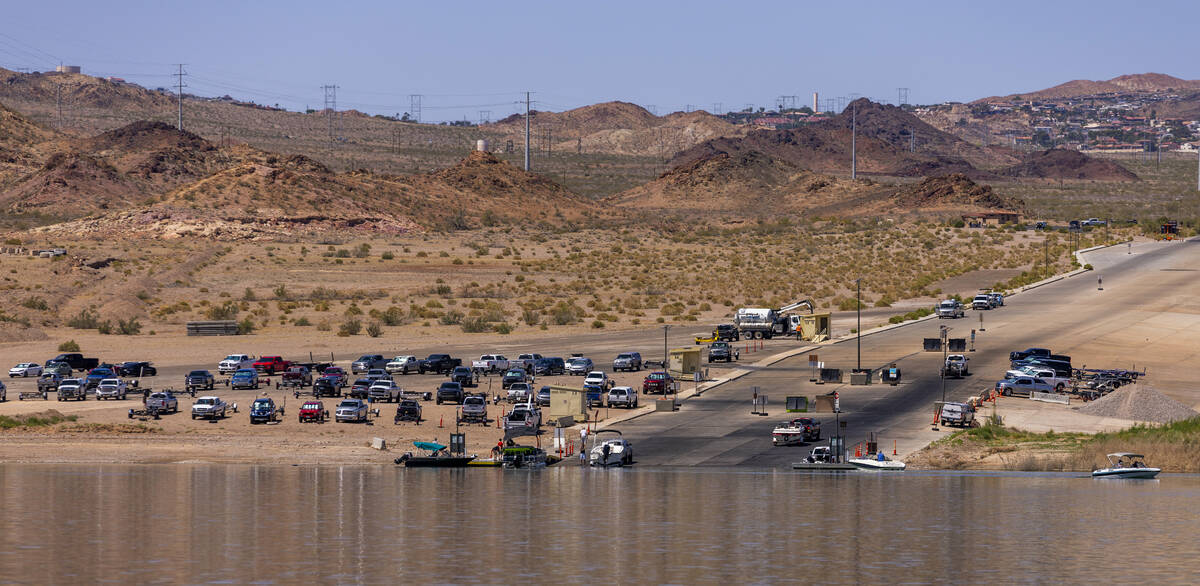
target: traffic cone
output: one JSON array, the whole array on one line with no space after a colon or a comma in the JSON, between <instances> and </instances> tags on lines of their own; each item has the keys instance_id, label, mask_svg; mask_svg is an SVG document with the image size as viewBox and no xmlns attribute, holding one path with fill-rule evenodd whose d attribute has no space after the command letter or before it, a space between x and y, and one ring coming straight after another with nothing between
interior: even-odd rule
<instances>
[{"instance_id":1,"label":"traffic cone","mask_svg":"<svg viewBox=\"0 0 1200 586\"><path fill-rule=\"evenodd\" d=\"M444 415L439 417L439 428L443 428L444 426Z\"/></svg>"},{"instance_id":2,"label":"traffic cone","mask_svg":"<svg viewBox=\"0 0 1200 586\"><path fill-rule=\"evenodd\" d=\"M856 458L860 458L862 457L861 450L861 444L856 444L855 447L856 448L855 455Z\"/></svg>"},{"instance_id":3,"label":"traffic cone","mask_svg":"<svg viewBox=\"0 0 1200 586\"><path fill-rule=\"evenodd\" d=\"M893 455L894 456L899 455L897 454L897 450L896 448L897 444L896 440L894 440Z\"/></svg>"}]
</instances>

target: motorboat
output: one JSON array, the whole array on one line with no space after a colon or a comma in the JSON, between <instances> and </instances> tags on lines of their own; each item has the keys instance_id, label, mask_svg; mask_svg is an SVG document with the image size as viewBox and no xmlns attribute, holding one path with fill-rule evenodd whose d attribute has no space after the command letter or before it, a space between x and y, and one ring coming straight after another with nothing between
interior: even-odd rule
<instances>
[{"instance_id":1,"label":"motorboat","mask_svg":"<svg viewBox=\"0 0 1200 586\"><path fill-rule=\"evenodd\" d=\"M501 465L503 468L518 469L527 469L542 468L547 465L547 454L543 449L531 446L527 446L513 445L504 447L501 451L500 456Z\"/></svg>"},{"instance_id":2,"label":"motorboat","mask_svg":"<svg viewBox=\"0 0 1200 586\"><path fill-rule=\"evenodd\" d=\"M1092 471L1092 478L1153 479L1162 471L1158 468L1148 467L1144 461L1144 455L1133 453L1122 452L1108 454L1109 467Z\"/></svg>"},{"instance_id":3,"label":"motorboat","mask_svg":"<svg viewBox=\"0 0 1200 586\"><path fill-rule=\"evenodd\" d=\"M631 444L621 436L621 431L609 429L597 430L593 435L595 444L589 452L588 462L590 466L597 467L623 466L633 464L633 453ZM601 434L612 434L616 436L602 439Z\"/></svg>"},{"instance_id":4,"label":"motorboat","mask_svg":"<svg viewBox=\"0 0 1200 586\"><path fill-rule=\"evenodd\" d=\"M819 441L820 437L819 423L811 418L804 417L795 419L780 424L773 429L772 440L774 446L794 446L803 445L806 441L814 439Z\"/></svg>"},{"instance_id":5,"label":"motorboat","mask_svg":"<svg viewBox=\"0 0 1200 586\"><path fill-rule=\"evenodd\" d=\"M906 465L903 461L888 459L883 452L878 452L875 458L866 457L850 458L845 461L850 464L862 469L888 471L900 471L905 470Z\"/></svg>"},{"instance_id":6,"label":"motorboat","mask_svg":"<svg viewBox=\"0 0 1200 586\"><path fill-rule=\"evenodd\" d=\"M436 442L414 441L414 445L417 449L428 451L427 455L417 456L410 452L394 460L397 465L402 464L406 467L423 467L454 468L465 467L477 457L473 455L452 454L448 451L448 446Z\"/></svg>"}]
</instances>

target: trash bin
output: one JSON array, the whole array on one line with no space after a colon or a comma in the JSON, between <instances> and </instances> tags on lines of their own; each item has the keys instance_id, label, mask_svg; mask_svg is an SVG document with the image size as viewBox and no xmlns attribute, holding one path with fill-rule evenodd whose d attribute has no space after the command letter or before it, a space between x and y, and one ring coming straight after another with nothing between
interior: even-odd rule
<instances>
[{"instance_id":1,"label":"trash bin","mask_svg":"<svg viewBox=\"0 0 1200 586\"><path fill-rule=\"evenodd\" d=\"M871 384L871 380L870 371L862 371L851 372L850 385L867 385Z\"/></svg>"}]
</instances>

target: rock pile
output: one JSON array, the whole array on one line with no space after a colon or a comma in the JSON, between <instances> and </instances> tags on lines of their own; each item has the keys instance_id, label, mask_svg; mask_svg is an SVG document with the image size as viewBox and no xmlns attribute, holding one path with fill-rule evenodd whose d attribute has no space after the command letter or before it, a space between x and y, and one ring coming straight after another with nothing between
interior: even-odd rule
<instances>
[{"instance_id":1,"label":"rock pile","mask_svg":"<svg viewBox=\"0 0 1200 586\"><path fill-rule=\"evenodd\" d=\"M1076 409L1081 413L1090 415L1160 423L1166 423L1198 416L1200 414L1186 405L1165 395L1143 382L1121 388L1097 400Z\"/></svg>"}]
</instances>

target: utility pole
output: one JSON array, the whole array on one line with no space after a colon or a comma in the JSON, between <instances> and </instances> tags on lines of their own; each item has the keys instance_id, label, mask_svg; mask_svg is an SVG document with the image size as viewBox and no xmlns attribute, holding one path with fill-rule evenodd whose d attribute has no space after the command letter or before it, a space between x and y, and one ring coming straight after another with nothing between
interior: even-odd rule
<instances>
[{"instance_id":1,"label":"utility pole","mask_svg":"<svg viewBox=\"0 0 1200 586\"><path fill-rule=\"evenodd\" d=\"M861 278L856 279L856 300L857 322L856 334L857 334L856 342L857 346L857 365L856 372L862 372L861 363Z\"/></svg>"},{"instance_id":2,"label":"utility pole","mask_svg":"<svg viewBox=\"0 0 1200 586\"><path fill-rule=\"evenodd\" d=\"M915 138L916 136L915 131L910 131L910 152L915 152Z\"/></svg>"},{"instance_id":3,"label":"utility pole","mask_svg":"<svg viewBox=\"0 0 1200 586\"><path fill-rule=\"evenodd\" d=\"M664 356L663 365L664 371L669 371L669 367L668 362L669 358L668 349L668 340L667 336L671 325L668 324L663 326L664 332Z\"/></svg>"},{"instance_id":4,"label":"utility pole","mask_svg":"<svg viewBox=\"0 0 1200 586\"><path fill-rule=\"evenodd\" d=\"M56 84L56 101L57 117L56 126L61 129L63 125L62 118L61 84Z\"/></svg>"},{"instance_id":5,"label":"utility pole","mask_svg":"<svg viewBox=\"0 0 1200 586\"><path fill-rule=\"evenodd\" d=\"M902 107L908 103L909 88L898 88L898 106Z\"/></svg>"},{"instance_id":6,"label":"utility pole","mask_svg":"<svg viewBox=\"0 0 1200 586\"><path fill-rule=\"evenodd\" d=\"M180 63L176 74L174 74L177 78L177 103L178 107L177 118L177 130L181 131L183 130L182 117L183 88L186 86L183 82L183 78L186 74L183 70L184 64Z\"/></svg>"},{"instance_id":7,"label":"utility pole","mask_svg":"<svg viewBox=\"0 0 1200 586\"><path fill-rule=\"evenodd\" d=\"M852 106L852 158L851 179L856 180L856 106Z\"/></svg>"},{"instance_id":8,"label":"utility pole","mask_svg":"<svg viewBox=\"0 0 1200 586\"><path fill-rule=\"evenodd\" d=\"M530 93L527 90L525 103L526 107L525 120L525 137L524 160L524 169L527 173L531 170L530 159Z\"/></svg>"}]
</instances>

